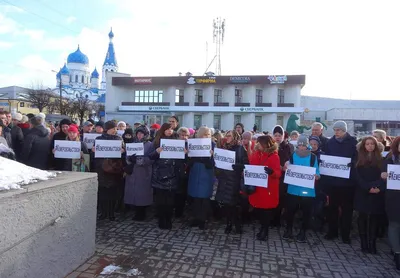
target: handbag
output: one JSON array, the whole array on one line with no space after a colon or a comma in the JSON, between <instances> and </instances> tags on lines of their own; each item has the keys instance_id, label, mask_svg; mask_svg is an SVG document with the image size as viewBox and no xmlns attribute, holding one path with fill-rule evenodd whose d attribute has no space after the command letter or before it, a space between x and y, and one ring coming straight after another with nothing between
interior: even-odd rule
<instances>
[{"instance_id":1,"label":"handbag","mask_svg":"<svg viewBox=\"0 0 400 278\"><path fill-rule=\"evenodd\" d=\"M112 174L122 174L123 169L122 160L120 159L110 159L106 158L105 160L104 158L102 165L102 169L105 173Z\"/></svg>"}]
</instances>

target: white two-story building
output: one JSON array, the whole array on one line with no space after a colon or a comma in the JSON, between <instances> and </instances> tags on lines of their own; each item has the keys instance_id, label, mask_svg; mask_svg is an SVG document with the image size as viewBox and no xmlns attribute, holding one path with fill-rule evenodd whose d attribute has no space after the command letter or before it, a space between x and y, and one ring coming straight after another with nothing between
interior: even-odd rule
<instances>
[{"instance_id":1,"label":"white two-story building","mask_svg":"<svg viewBox=\"0 0 400 278\"><path fill-rule=\"evenodd\" d=\"M271 131L274 125L280 124L285 126L290 115L303 113L303 109L300 105L301 90L305 83L305 75L216 76L190 76L192 75L165 77L132 77L126 74L109 72L107 76L107 91L105 105L106 119L124 120L129 123L140 122L145 122L149 124L166 122L171 115L176 115L180 120L181 126L198 128L203 125L223 130L232 129L236 123L243 123L247 130L251 130L255 123L260 131Z\"/></svg>"}]
</instances>

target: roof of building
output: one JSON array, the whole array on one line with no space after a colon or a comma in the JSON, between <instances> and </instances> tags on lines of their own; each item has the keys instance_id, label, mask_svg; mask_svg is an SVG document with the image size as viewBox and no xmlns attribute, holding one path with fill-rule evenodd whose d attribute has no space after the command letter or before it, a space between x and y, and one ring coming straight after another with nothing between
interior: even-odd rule
<instances>
[{"instance_id":1,"label":"roof of building","mask_svg":"<svg viewBox=\"0 0 400 278\"><path fill-rule=\"evenodd\" d=\"M57 72L56 77L58 80L61 78L61 68L59 72Z\"/></svg>"},{"instance_id":2,"label":"roof of building","mask_svg":"<svg viewBox=\"0 0 400 278\"><path fill-rule=\"evenodd\" d=\"M89 64L89 60L87 56L83 53L80 51L79 44L78 47L76 51L70 54L69 55L67 61L69 63L78 63L87 65Z\"/></svg>"},{"instance_id":3,"label":"roof of building","mask_svg":"<svg viewBox=\"0 0 400 278\"><path fill-rule=\"evenodd\" d=\"M91 75L91 78L99 78L99 74L97 70L97 68L95 68Z\"/></svg>"},{"instance_id":4,"label":"roof of building","mask_svg":"<svg viewBox=\"0 0 400 278\"><path fill-rule=\"evenodd\" d=\"M107 65L116 66L116 67L118 66L115 53L114 46L112 40L114 36L114 34L111 29L109 36L110 40L108 49L105 60L103 65Z\"/></svg>"},{"instance_id":5,"label":"roof of building","mask_svg":"<svg viewBox=\"0 0 400 278\"><path fill-rule=\"evenodd\" d=\"M62 69L61 69L59 73L62 75L69 75L69 73L70 73L68 68L65 62L64 65Z\"/></svg>"}]
</instances>

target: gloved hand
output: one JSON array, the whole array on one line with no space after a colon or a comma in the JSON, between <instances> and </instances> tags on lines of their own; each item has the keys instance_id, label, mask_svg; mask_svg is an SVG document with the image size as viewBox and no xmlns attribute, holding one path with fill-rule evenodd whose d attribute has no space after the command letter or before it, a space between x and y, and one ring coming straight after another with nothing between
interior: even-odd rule
<instances>
[{"instance_id":1,"label":"gloved hand","mask_svg":"<svg viewBox=\"0 0 400 278\"><path fill-rule=\"evenodd\" d=\"M130 158L130 162L133 164L137 163L136 162L136 158L137 160L136 154L133 154Z\"/></svg>"},{"instance_id":2,"label":"gloved hand","mask_svg":"<svg viewBox=\"0 0 400 278\"><path fill-rule=\"evenodd\" d=\"M347 167L351 168L352 166L353 168L353 163L351 162L347 164Z\"/></svg>"},{"instance_id":3,"label":"gloved hand","mask_svg":"<svg viewBox=\"0 0 400 278\"><path fill-rule=\"evenodd\" d=\"M270 175L274 173L274 171L270 168L266 166L265 168L264 166L264 170L267 175Z\"/></svg>"},{"instance_id":4,"label":"gloved hand","mask_svg":"<svg viewBox=\"0 0 400 278\"><path fill-rule=\"evenodd\" d=\"M233 170L240 172L242 172L244 170L245 166L242 164L233 164L232 166Z\"/></svg>"}]
</instances>

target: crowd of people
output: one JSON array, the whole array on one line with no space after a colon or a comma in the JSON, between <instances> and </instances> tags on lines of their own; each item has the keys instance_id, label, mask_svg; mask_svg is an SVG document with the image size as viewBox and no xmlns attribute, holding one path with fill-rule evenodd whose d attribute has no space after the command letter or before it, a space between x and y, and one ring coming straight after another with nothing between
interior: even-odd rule
<instances>
[{"instance_id":1,"label":"crowd of people","mask_svg":"<svg viewBox=\"0 0 400 278\"><path fill-rule=\"evenodd\" d=\"M225 233L243 233L243 224L256 217L260 222L260 229L256 236L258 240L267 241L270 227L283 227L283 239L306 243L308 229L321 230L327 225L326 240L333 240L340 235L343 243L350 244L354 210L356 210L358 231L362 252L377 254L376 240L387 233L397 269L400 270L400 190L387 189L388 164L400 165L400 137L388 138L384 130L373 130L372 135L357 139L349 134L345 121L338 121L333 124L334 135L330 138L324 137L322 123L313 123L310 137L293 131L290 135L279 124L270 132L258 132L256 126L250 131L246 131L244 125L239 123L231 130L223 132L205 126L195 129L180 126L178 118L172 115L167 123L148 125L136 123L132 126L124 122L107 121L107 122L87 120L80 126L66 118L53 125L46 123L44 114L26 116L16 113L0 112L0 143L12 150L7 157L39 169L49 170L72 171L71 159L54 158L54 140L80 141L82 157L87 154L90 158L90 167L81 170L96 172L98 176L98 220L115 220L115 211L128 208L134 210L134 221L142 221L148 218L147 209L155 203L159 229L171 229L173 217L180 218L189 210L189 227L205 230L212 214L226 219ZM188 157L186 142L185 159L159 158L163 149L160 145L162 139L186 140L190 138L211 138L212 143L210 157ZM83 139L85 133L98 133L96 140L120 140L122 145L121 158L95 158L96 148L88 148ZM285 171L291 164L315 168L315 187L309 188L284 183ZM349 158L350 178L345 178L320 174L321 155ZM245 185L243 179L245 165L262 165L268 180L268 187ZM231 170L217 168L212 154L216 148L232 151L236 156ZM131 143L143 143L144 155L126 155L124 145Z\"/></svg>"}]
</instances>

